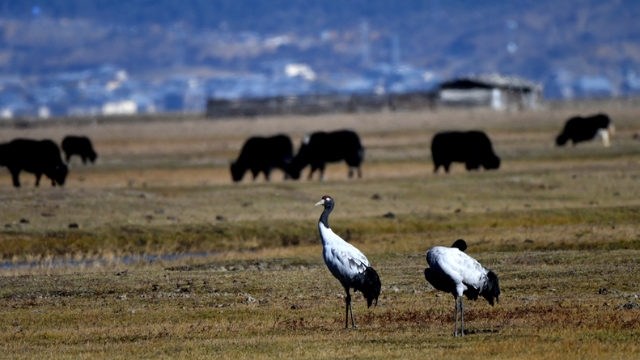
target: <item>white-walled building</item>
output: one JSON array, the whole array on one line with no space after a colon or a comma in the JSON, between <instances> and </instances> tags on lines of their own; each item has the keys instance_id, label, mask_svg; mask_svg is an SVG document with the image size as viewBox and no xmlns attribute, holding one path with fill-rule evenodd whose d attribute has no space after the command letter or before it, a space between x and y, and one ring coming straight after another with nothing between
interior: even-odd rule
<instances>
[{"instance_id":1,"label":"white-walled building","mask_svg":"<svg viewBox=\"0 0 640 360\"><path fill-rule=\"evenodd\" d=\"M439 100L442 105L459 106L478 106L489 107L498 110L505 110L516 109L520 110L529 109L534 109L540 107L542 100L542 85L521 78L513 77L508 77L500 75L484 75L453 79L442 83L439 89Z\"/></svg>"}]
</instances>

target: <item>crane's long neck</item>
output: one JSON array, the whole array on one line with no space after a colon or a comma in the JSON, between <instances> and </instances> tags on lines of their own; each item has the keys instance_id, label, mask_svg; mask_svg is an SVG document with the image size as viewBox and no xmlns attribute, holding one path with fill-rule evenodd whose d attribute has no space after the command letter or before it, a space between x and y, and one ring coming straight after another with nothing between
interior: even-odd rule
<instances>
[{"instance_id":1,"label":"crane's long neck","mask_svg":"<svg viewBox=\"0 0 640 360\"><path fill-rule=\"evenodd\" d=\"M321 215L319 221L322 224L328 229L330 228L329 226L328 219L329 215L333 208L333 205L331 204L329 205L324 207L324 210Z\"/></svg>"},{"instance_id":2,"label":"crane's long neck","mask_svg":"<svg viewBox=\"0 0 640 360\"><path fill-rule=\"evenodd\" d=\"M328 242L334 241L335 234L334 234L329 226L328 219L329 215L333 209L334 205L333 201L330 200L325 202L323 206L324 208L319 220L318 227L322 243L324 248Z\"/></svg>"},{"instance_id":3,"label":"crane's long neck","mask_svg":"<svg viewBox=\"0 0 640 360\"><path fill-rule=\"evenodd\" d=\"M322 211L322 215L320 215L320 219L318 222L318 229L320 232L320 240L322 240L322 247L326 247L327 243L333 241L334 236L333 232L329 226L329 215L333 209L333 202L329 202L324 204L324 210Z\"/></svg>"}]
</instances>

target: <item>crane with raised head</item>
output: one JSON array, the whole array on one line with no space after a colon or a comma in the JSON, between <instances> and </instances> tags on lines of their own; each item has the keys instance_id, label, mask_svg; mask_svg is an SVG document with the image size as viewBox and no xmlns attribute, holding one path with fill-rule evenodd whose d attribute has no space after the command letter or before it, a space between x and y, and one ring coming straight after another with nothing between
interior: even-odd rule
<instances>
[{"instance_id":1,"label":"crane with raised head","mask_svg":"<svg viewBox=\"0 0 640 360\"><path fill-rule=\"evenodd\" d=\"M335 205L334 200L329 196L324 196L316 205L321 205L325 208L320 217L318 225L320 235L323 247L323 255L325 263L332 274L339 280L346 292L345 304L346 308L345 328L348 328L349 312L351 312L351 316L352 328L356 329L352 308L350 290L352 288L356 291L361 291L367 302L369 308L375 300L376 306L381 290L381 282L377 273L370 265L369 261L362 252L333 232L328 223L328 218Z\"/></svg>"}]
</instances>

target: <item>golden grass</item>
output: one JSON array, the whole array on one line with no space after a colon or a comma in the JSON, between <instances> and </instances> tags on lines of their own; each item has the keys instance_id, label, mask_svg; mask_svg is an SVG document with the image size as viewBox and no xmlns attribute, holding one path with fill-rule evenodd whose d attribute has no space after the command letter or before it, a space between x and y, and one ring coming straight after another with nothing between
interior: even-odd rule
<instances>
[{"instance_id":1,"label":"golden grass","mask_svg":"<svg viewBox=\"0 0 640 360\"><path fill-rule=\"evenodd\" d=\"M83 166L75 159L65 188L33 187L33 175L22 173L23 188L13 189L7 172L0 173L0 243L0 256L7 267L0 268L0 358L350 358L518 358L529 359L638 358L639 313L640 277L640 185L640 142L632 137L640 128L635 119L636 107L605 107L618 127L611 149L594 142L558 150L552 141L565 119L577 112L569 107L525 113L440 110L436 113L390 113L211 121L193 116L155 121L117 121L95 125L51 124L23 130L3 128L1 141L22 137L61 139L67 132L91 135L100 156L96 165ZM227 168L247 136L288 132L297 144L308 131L346 127L358 130L367 149L362 180L347 180L345 164L329 165L326 181L284 181L277 170L268 184L261 179L232 185ZM471 254L499 275L503 296L495 308L482 301L466 303L466 326L472 333L464 339L452 339L453 299L432 289L423 278L425 251L433 245L448 245L461 236L467 240ZM367 310L361 295L354 296L357 331L343 331L343 290L323 265L316 224L320 209L312 206L324 194L333 195L337 204L330 221L333 229L366 253L383 280L383 293L377 308ZM498 172L467 172L457 163L450 174L433 174L428 143L436 130L478 128L488 132L504 164ZM144 255L201 252L196 256L151 260ZM602 104L578 111L584 114L601 110ZM130 255L142 256L140 261L128 261Z\"/></svg>"},{"instance_id":2,"label":"golden grass","mask_svg":"<svg viewBox=\"0 0 640 360\"><path fill-rule=\"evenodd\" d=\"M367 311L363 298L356 296L354 308L359 331L343 330L342 289L324 267L316 245L316 256L222 260L186 267L103 270L93 268L83 271L5 277L0 295L2 306L0 332L4 349L3 355L10 358L31 358L36 355L54 358L101 357L160 357L202 358L212 356L227 358L266 358L281 357L304 358L366 357L455 358L463 356L510 358L599 358L636 357L639 351L636 340L640 327L637 310L625 310L623 305L637 301L639 277L638 251L564 251L483 253L475 255L500 275L503 293L500 304L492 308L484 302L467 302L466 320L470 335L463 340L450 337L453 317L452 298L432 290L420 275L425 265L423 254L389 254L369 256L381 275L384 286L379 305Z\"/></svg>"}]
</instances>

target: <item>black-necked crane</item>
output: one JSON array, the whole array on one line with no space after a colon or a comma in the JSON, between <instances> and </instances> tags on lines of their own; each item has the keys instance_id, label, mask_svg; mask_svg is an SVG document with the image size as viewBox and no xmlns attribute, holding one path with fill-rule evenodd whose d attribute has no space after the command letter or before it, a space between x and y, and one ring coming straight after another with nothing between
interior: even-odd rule
<instances>
[{"instance_id":1,"label":"black-necked crane","mask_svg":"<svg viewBox=\"0 0 640 360\"><path fill-rule=\"evenodd\" d=\"M330 271L340 282L345 290L346 294L345 302L346 306L345 328L348 328L348 323L349 313L351 310L351 317L352 327L356 329L351 303L350 289L352 288L356 291L360 291L366 299L368 307L375 301L376 306L381 290L381 281L376 271L371 267L369 262L363 253L333 232L328 223L328 218L335 205L334 200L329 196L324 196L316 205L323 205L324 209L320 217L318 225L320 235L323 247L323 255L325 263Z\"/></svg>"},{"instance_id":2,"label":"black-necked crane","mask_svg":"<svg viewBox=\"0 0 640 360\"><path fill-rule=\"evenodd\" d=\"M459 239L450 248L439 246L431 248L427 253L426 257L429 267L424 270L425 279L436 289L445 292L450 293L454 296L455 304L454 336L457 336L458 309L460 309L461 322L460 333L464 337L464 309L462 296L465 295L470 300L476 300L480 294L493 306L495 301L499 302L500 291L498 279L495 273L485 268L477 261L465 253L467 246L465 240Z\"/></svg>"}]
</instances>

